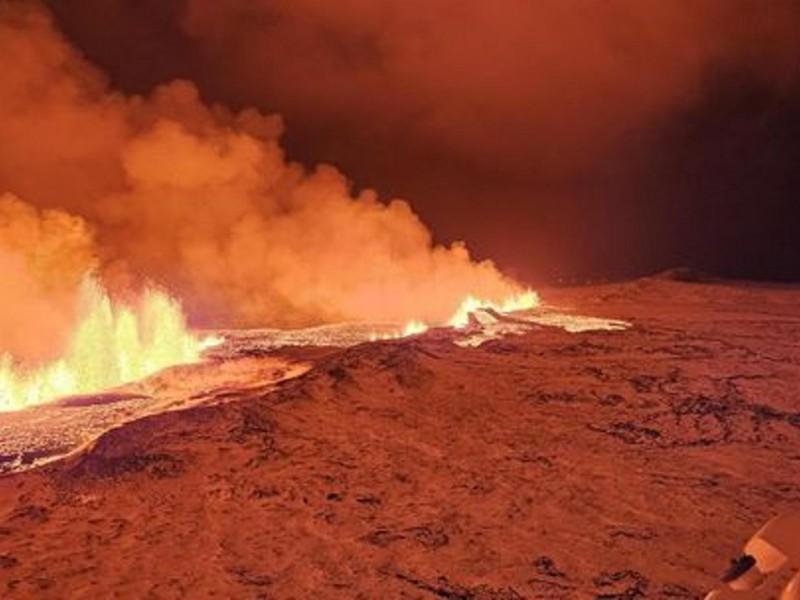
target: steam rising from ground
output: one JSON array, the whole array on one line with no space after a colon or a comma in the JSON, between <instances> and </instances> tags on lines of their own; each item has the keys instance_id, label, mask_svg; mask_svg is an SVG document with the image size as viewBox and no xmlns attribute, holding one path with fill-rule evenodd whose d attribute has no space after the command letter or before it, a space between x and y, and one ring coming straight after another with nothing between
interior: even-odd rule
<instances>
[{"instance_id":1,"label":"steam rising from ground","mask_svg":"<svg viewBox=\"0 0 800 600\"><path fill-rule=\"evenodd\" d=\"M41 339L49 347L73 325L75 299L83 273L96 267L112 291L122 292L151 278L181 296L193 320L204 324L297 326L339 320L404 321L411 318L442 322L468 293L496 301L520 290L489 262L473 263L464 245L433 246L429 232L404 200L381 202L372 190L354 194L345 177L330 165L309 170L286 160L279 142L282 128L281 118L247 110L238 113L202 103L193 84L181 80L160 87L147 97L126 97L110 90L100 73L82 59L54 29L47 13L28 3L0 3L0 192L10 192L0 200L0 343L4 349L29 359L42 357Z\"/></svg>"},{"instance_id":2,"label":"steam rising from ground","mask_svg":"<svg viewBox=\"0 0 800 600\"><path fill-rule=\"evenodd\" d=\"M90 230L84 221L61 211L36 209L10 194L0 195L0 273L2 277L0 288L0 356L6 351L25 361L54 357L66 341L65 335L74 325L77 296L76 291L85 272L95 266L95 250Z\"/></svg>"}]
</instances>

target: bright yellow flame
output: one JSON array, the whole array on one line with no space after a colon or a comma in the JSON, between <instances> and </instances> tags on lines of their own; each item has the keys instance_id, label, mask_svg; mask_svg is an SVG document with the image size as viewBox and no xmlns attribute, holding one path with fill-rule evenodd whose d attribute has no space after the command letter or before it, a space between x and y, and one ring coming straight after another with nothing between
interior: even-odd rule
<instances>
[{"instance_id":1,"label":"bright yellow flame","mask_svg":"<svg viewBox=\"0 0 800 600\"><path fill-rule=\"evenodd\" d=\"M82 317L63 356L54 362L33 370L20 367L9 354L0 354L0 411L15 410L49 401L64 396L96 392L145 377L171 365L197 361L203 349L214 343L198 339L187 330L186 320L179 302L162 291L151 289L145 291L136 307L116 306L96 280L87 277L82 286L81 293Z\"/></svg>"},{"instance_id":2,"label":"bright yellow flame","mask_svg":"<svg viewBox=\"0 0 800 600\"><path fill-rule=\"evenodd\" d=\"M534 308L539 305L539 297L533 290L527 289L522 293L509 297L498 303L491 301L477 298L471 295L464 299L461 304L448 322L448 325L455 328L462 328L467 326L469 322L469 315L477 310L489 308L501 313L506 313Z\"/></svg>"},{"instance_id":3,"label":"bright yellow flame","mask_svg":"<svg viewBox=\"0 0 800 600\"><path fill-rule=\"evenodd\" d=\"M428 326L424 323L417 320L413 320L408 322L405 326L401 335L401 337L406 337L423 333L428 330Z\"/></svg>"},{"instance_id":4,"label":"bright yellow flame","mask_svg":"<svg viewBox=\"0 0 800 600\"><path fill-rule=\"evenodd\" d=\"M489 308L503 314L535 308L539 305L539 298L537 293L529 288L520 293L506 298L500 302L496 302L478 298L472 295L467 296L461 303L447 323L447 326L460 329L466 327L469 323L469 315L477 310ZM395 339L423 333L428 330L429 325L417 320L412 320L407 323L402 331L393 335L373 336L373 341L377 339Z\"/></svg>"}]
</instances>

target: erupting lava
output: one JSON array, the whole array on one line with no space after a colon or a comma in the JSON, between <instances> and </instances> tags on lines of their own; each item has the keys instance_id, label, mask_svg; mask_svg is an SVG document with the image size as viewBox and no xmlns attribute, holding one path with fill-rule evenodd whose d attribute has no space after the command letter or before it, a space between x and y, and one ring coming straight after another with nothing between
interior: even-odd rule
<instances>
[{"instance_id":1,"label":"erupting lava","mask_svg":"<svg viewBox=\"0 0 800 600\"><path fill-rule=\"evenodd\" d=\"M86 278L81 289L81 319L63 356L52 363L33 369L23 367L10 354L0 354L0 411L16 410L43 403L65 396L98 392L148 376L169 366L198 361L203 350L223 340L212 337L201 339L189 332L180 303L165 292L152 288L145 290L136 306L116 305L95 278ZM499 303L469 295L458 307L446 325L460 329L468 325L470 313L480 309L492 309L502 313L533 308L539 304L536 292L526 290ZM402 332L386 338L398 338L424 333L430 326L418 320L408 321Z\"/></svg>"},{"instance_id":2,"label":"erupting lava","mask_svg":"<svg viewBox=\"0 0 800 600\"><path fill-rule=\"evenodd\" d=\"M202 351L209 343L194 336L187 329L185 316L179 303L166 293L152 288L145 290L136 306L116 305L96 280L87 277L82 286L81 296L82 317L63 356L54 362L35 369L27 369L16 363L9 354L0 354L0 411L14 410L42 403L59 397L100 391L145 377L171 365L197 361Z\"/></svg>"},{"instance_id":3,"label":"erupting lava","mask_svg":"<svg viewBox=\"0 0 800 600\"><path fill-rule=\"evenodd\" d=\"M448 323L451 327L460 328L466 327L469 322L469 315L479 309L489 309L494 310L500 313L506 313L523 310L527 310L538 306L539 300L538 295L532 290L528 289L523 292L505 299L501 302L497 303L470 295L461 304L451 318Z\"/></svg>"},{"instance_id":4,"label":"erupting lava","mask_svg":"<svg viewBox=\"0 0 800 600\"><path fill-rule=\"evenodd\" d=\"M469 325L470 314L480 310L492 310L502 314L535 308L539 305L539 297L537 293L529 288L520 293L510 296L499 302L479 298L473 295L468 295L459 305L445 325L457 329L463 329ZM420 320L415 319L407 322L403 329L395 335L382 336L376 335L372 336L373 341L384 339L394 339L421 334L428 330L432 326Z\"/></svg>"},{"instance_id":5,"label":"erupting lava","mask_svg":"<svg viewBox=\"0 0 800 600\"><path fill-rule=\"evenodd\" d=\"M0 165L0 410L19 409L69 395L99 392L146 376L167 366L198 360L203 343L188 331L181 307L167 295L154 291L145 293L135 309L115 305L111 300L130 281L149 278L180 295L187 314L201 316L213 327L236 327L245 332L270 326L272 336L302 344L346 338L355 344L368 340L375 325L375 340L419 334L432 326L468 327L470 310L506 311L533 307L537 299L489 260L475 260L463 240L441 245L404 198L383 198L373 189L356 189L348 177L329 164L307 166L289 160L282 143L283 119L251 107L239 110L204 103L199 89L189 81L164 82L145 95L129 96L111 88L102 73L65 40L40 2L0 3L0 131L3 148ZM104 273L111 297L95 282L86 283L80 312L74 312L75 295L86 272ZM341 336L352 325L351 335Z\"/></svg>"}]
</instances>

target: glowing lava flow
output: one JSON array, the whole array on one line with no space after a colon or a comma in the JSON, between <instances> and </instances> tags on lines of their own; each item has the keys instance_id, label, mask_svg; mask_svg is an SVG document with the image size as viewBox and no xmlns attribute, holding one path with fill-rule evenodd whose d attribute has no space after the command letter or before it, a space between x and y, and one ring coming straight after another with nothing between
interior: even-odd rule
<instances>
[{"instance_id":1,"label":"glowing lava flow","mask_svg":"<svg viewBox=\"0 0 800 600\"><path fill-rule=\"evenodd\" d=\"M401 337L405 337L419 334L424 332L428 330L428 326L424 323L420 321L416 320L412 320L407 323L404 328L401 334Z\"/></svg>"},{"instance_id":2,"label":"glowing lava flow","mask_svg":"<svg viewBox=\"0 0 800 600\"><path fill-rule=\"evenodd\" d=\"M469 323L470 314L481 309L490 309L502 314L535 308L539 305L539 298L537 293L529 288L520 293L506 298L500 302L496 302L478 298L472 295L467 296L461 303L445 325L458 329L465 328ZM373 337L373 339L393 339L415 335L423 333L429 329L429 325L417 320L412 320L407 323L402 331L396 335L380 336Z\"/></svg>"},{"instance_id":3,"label":"glowing lava flow","mask_svg":"<svg viewBox=\"0 0 800 600\"><path fill-rule=\"evenodd\" d=\"M145 377L171 365L197 361L207 344L194 336L188 330L180 304L166 293L153 289L146 289L136 307L118 306L113 303L106 292L94 279L88 278L81 289L83 315L64 354L60 359L36 369L24 369L7 354L0 354L0 411L15 410L49 401L64 396L96 392Z\"/></svg>"},{"instance_id":4,"label":"glowing lava flow","mask_svg":"<svg viewBox=\"0 0 800 600\"><path fill-rule=\"evenodd\" d=\"M501 313L507 313L535 308L539 303L539 296L532 290L528 289L523 292L514 296L509 297L498 303L474 297L470 295L460 305L449 321L448 325L455 328L463 328L467 326L469 322L469 315L479 309L491 309Z\"/></svg>"}]
</instances>

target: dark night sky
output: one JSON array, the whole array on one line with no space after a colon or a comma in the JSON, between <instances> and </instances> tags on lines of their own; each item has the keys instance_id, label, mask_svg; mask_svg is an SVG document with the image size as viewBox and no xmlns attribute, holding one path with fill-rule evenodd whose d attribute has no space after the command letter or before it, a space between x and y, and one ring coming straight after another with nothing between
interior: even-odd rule
<instances>
[{"instance_id":1,"label":"dark night sky","mask_svg":"<svg viewBox=\"0 0 800 600\"><path fill-rule=\"evenodd\" d=\"M421 2L234 0L51 0L48 4L70 40L124 92L146 93L156 84L176 78L192 79L208 101L281 113L287 126L284 142L290 156L308 164L324 161L335 164L358 185L408 199L440 240L465 239L478 256L494 258L503 268L528 280L621 278L681 265L742 278L800 280L800 169L800 5L792 1L752 0L564 2L505 0L498 2Z\"/></svg>"}]
</instances>

